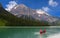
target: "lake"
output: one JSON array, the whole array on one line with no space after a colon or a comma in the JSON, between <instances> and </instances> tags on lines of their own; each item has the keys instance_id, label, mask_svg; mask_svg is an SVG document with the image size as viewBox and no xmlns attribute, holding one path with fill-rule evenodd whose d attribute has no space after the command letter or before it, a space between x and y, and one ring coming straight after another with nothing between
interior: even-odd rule
<instances>
[{"instance_id":1,"label":"lake","mask_svg":"<svg viewBox=\"0 0 60 38\"><path fill-rule=\"evenodd\" d=\"M60 38L60 28L58 27L0 27L0 38ZM46 33L41 35L40 36L40 32L39 34L41 28L42 30L46 29Z\"/></svg>"}]
</instances>

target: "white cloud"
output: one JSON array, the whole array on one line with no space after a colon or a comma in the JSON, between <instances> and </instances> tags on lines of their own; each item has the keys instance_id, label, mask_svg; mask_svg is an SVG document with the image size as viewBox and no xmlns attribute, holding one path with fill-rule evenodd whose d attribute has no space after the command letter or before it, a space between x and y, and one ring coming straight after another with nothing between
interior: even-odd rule
<instances>
[{"instance_id":1,"label":"white cloud","mask_svg":"<svg viewBox=\"0 0 60 38\"><path fill-rule=\"evenodd\" d=\"M50 10L48 7L42 7L43 10L47 12Z\"/></svg>"},{"instance_id":2,"label":"white cloud","mask_svg":"<svg viewBox=\"0 0 60 38\"><path fill-rule=\"evenodd\" d=\"M40 18L41 13L42 14L50 15L46 12L44 11L48 11L48 8L44 8L42 9L38 9L37 8L36 13L40 14L38 15Z\"/></svg>"},{"instance_id":3,"label":"white cloud","mask_svg":"<svg viewBox=\"0 0 60 38\"><path fill-rule=\"evenodd\" d=\"M38 9L35 11L39 14L44 14L45 13L42 9Z\"/></svg>"},{"instance_id":4,"label":"white cloud","mask_svg":"<svg viewBox=\"0 0 60 38\"><path fill-rule=\"evenodd\" d=\"M53 7L56 7L58 4L56 1L50 0L49 1L49 5Z\"/></svg>"},{"instance_id":5,"label":"white cloud","mask_svg":"<svg viewBox=\"0 0 60 38\"><path fill-rule=\"evenodd\" d=\"M53 34L48 36L47 38L60 38L60 33L56 33L58 34Z\"/></svg>"},{"instance_id":6,"label":"white cloud","mask_svg":"<svg viewBox=\"0 0 60 38\"><path fill-rule=\"evenodd\" d=\"M11 11L12 8L18 4L14 1L10 1L9 4L7 4L5 9L8 11Z\"/></svg>"}]
</instances>

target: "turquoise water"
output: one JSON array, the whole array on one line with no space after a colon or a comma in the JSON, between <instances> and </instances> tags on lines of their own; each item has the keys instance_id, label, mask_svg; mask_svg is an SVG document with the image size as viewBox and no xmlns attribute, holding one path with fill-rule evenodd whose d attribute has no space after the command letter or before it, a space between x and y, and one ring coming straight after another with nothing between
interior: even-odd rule
<instances>
[{"instance_id":1,"label":"turquoise water","mask_svg":"<svg viewBox=\"0 0 60 38\"><path fill-rule=\"evenodd\" d=\"M58 37L59 36L60 30L60 28L0 28L0 38L54 38L54 36ZM42 35L39 34L40 29L44 30L45 29L46 29L46 33ZM58 36L56 36L57 34Z\"/></svg>"}]
</instances>

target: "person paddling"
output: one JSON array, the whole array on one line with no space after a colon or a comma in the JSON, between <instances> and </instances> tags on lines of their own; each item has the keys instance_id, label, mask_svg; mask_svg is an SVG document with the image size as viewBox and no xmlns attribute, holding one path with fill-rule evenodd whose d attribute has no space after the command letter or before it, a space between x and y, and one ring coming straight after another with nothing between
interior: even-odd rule
<instances>
[{"instance_id":1,"label":"person paddling","mask_svg":"<svg viewBox=\"0 0 60 38\"><path fill-rule=\"evenodd\" d=\"M42 34L46 33L46 30L44 30L40 29L40 34Z\"/></svg>"},{"instance_id":2,"label":"person paddling","mask_svg":"<svg viewBox=\"0 0 60 38\"><path fill-rule=\"evenodd\" d=\"M44 36L46 32L45 28L44 30L40 29L40 38L44 38L42 37Z\"/></svg>"}]
</instances>

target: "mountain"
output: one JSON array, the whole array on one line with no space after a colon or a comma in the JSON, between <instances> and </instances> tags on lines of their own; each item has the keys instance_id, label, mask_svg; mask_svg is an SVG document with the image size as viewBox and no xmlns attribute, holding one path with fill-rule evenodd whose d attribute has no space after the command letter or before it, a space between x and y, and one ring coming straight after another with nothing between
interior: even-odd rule
<instances>
[{"instance_id":1,"label":"mountain","mask_svg":"<svg viewBox=\"0 0 60 38\"><path fill-rule=\"evenodd\" d=\"M36 11L30 8L29 8L23 4L19 4L21 5L17 5L13 8L12 9L10 12L16 16L19 17L24 16L25 18L25 16L36 19L33 17L35 15L32 13L36 13Z\"/></svg>"},{"instance_id":2,"label":"mountain","mask_svg":"<svg viewBox=\"0 0 60 38\"><path fill-rule=\"evenodd\" d=\"M13 13L11 13L7 11L0 5L0 19L2 20L0 21L1 23L3 22L5 24L5 26L50 26L48 25L48 22L45 22L45 21L39 21L39 20L35 20L30 14L26 15L27 13L22 13L22 12L19 15L15 15L14 11ZM18 14L18 12L16 12ZM21 16L20 15L21 14ZM17 11L18 11L18 10ZM32 10L31 10L32 11ZM3 21L4 20L4 21ZM2 21L2 22L1 21Z\"/></svg>"},{"instance_id":3,"label":"mountain","mask_svg":"<svg viewBox=\"0 0 60 38\"><path fill-rule=\"evenodd\" d=\"M12 8L10 12L14 15L18 17L21 17L22 15L26 16L25 15L29 17L33 18L37 20L41 20L39 21L43 20L41 21L46 21L50 23L54 22L58 20L59 19L52 16L46 12L42 10L35 10L28 7L23 4L19 4L21 5L16 5L16 6Z\"/></svg>"}]
</instances>

